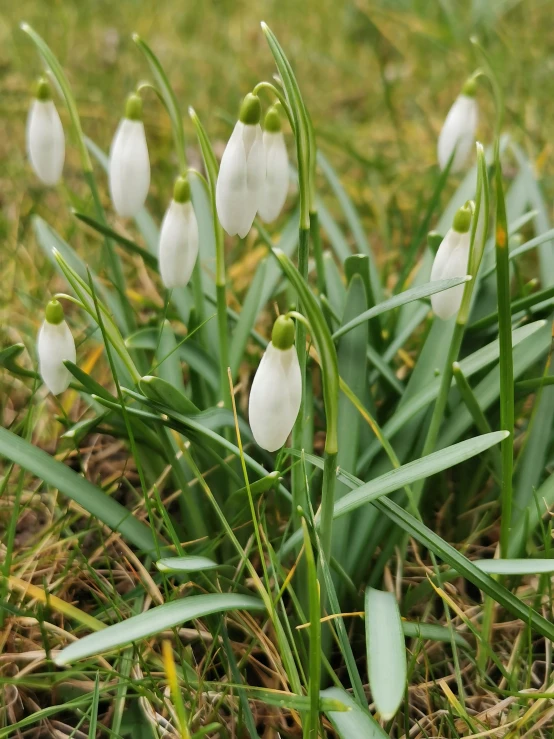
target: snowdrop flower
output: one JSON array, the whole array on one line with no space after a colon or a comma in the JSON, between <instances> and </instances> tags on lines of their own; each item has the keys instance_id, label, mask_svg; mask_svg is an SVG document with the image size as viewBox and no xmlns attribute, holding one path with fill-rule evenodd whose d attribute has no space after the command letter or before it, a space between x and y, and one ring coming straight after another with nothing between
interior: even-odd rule
<instances>
[{"instance_id":1,"label":"snowdrop flower","mask_svg":"<svg viewBox=\"0 0 554 739\"><path fill-rule=\"evenodd\" d=\"M289 181L289 161L283 133L281 129L281 119L279 113L278 106L274 106L268 110L264 122L263 140L266 172L266 176L259 203L259 214L262 220L267 223L274 221L280 214L287 196Z\"/></svg>"},{"instance_id":2,"label":"snowdrop flower","mask_svg":"<svg viewBox=\"0 0 554 739\"><path fill-rule=\"evenodd\" d=\"M76 352L74 339L64 318L63 308L57 300L52 300L47 304L45 312L45 319L38 334L37 349L39 364L39 371L44 383L52 394L58 395L68 388L72 375L62 362L67 360L76 363Z\"/></svg>"},{"instance_id":3,"label":"snowdrop flower","mask_svg":"<svg viewBox=\"0 0 554 739\"><path fill-rule=\"evenodd\" d=\"M454 218L452 227L447 233L441 243L435 257L431 272L430 280L433 281L465 276L467 272L470 246L470 227L472 215L471 207L467 204L458 210ZM431 300L433 311L440 319L447 320L459 311L461 304L465 285L464 283L432 295Z\"/></svg>"},{"instance_id":4,"label":"snowdrop flower","mask_svg":"<svg viewBox=\"0 0 554 739\"><path fill-rule=\"evenodd\" d=\"M478 117L478 107L475 99L476 87L476 81L470 78L465 84L461 93L457 98L448 113L438 139L438 159L441 170L445 169L452 155L454 154L451 169L453 173L460 171L464 166L474 146Z\"/></svg>"},{"instance_id":5,"label":"snowdrop flower","mask_svg":"<svg viewBox=\"0 0 554 739\"><path fill-rule=\"evenodd\" d=\"M278 450L284 445L295 423L300 407L302 391L301 373L294 341L295 329L293 320L287 316L279 316L275 322L272 333L272 339L263 356L253 381L249 401L249 421L254 438L258 445L270 452Z\"/></svg>"},{"instance_id":6,"label":"snowdrop flower","mask_svg":"<svg viewBox=\"0 0 554 739\"><path fill-rule=\"evenodd\" d=\"M144 126L142 119L142 104L140 96L132 93L127 100L124 117L120 122L112 142L110 150L109 173L109 184L111 196L116 212L121 216L128 217L136 215L144 204L148 193L150 181L150 164Z\"/></svg>"},{"instance_id":7,"label":"snowdrop flower","mask_svg":"<svg viewBox=\"0 0 554 739\"><path fill-rule=\"evenodd\" d=\"M166 288L185 287L189 281L198 255L198 227L196 218L190 198L190 186L187 179L179 177L175 183L173 198L164 216L161 227L159 243L159 265L161 277Z\"/></svg>"},{"instance_id":8,"label":"snowdrop flower","mask_svg":"<svg viewBox=\"0 0 554 739\"><path fill-rule=\"evenodd\" d=\"M256 95L248 94L242 104L237 122L222 158L216 188L216 204L218 216L222 226L229 235L238 234L242 239L246 236L251 227L258 209L265 178L265 167L262 132L260 124L261 108L259 99Z\"/></svg>"},{"instance_id":9,"label":"snowdrop flower","mask_svg":"<svg viewBox=\"0 0 554 739\"><path fill-rule=\"evenodd\" d=\"M30 109L27 122L27 148L29 160L36 175L45 185L55 185L60 179L62 173L65 155L65 139L62 124L56 108L52 100L50 85L45 78L41 78L37 86L36 97L33 102Z\"/></svg>"}]
</instances>

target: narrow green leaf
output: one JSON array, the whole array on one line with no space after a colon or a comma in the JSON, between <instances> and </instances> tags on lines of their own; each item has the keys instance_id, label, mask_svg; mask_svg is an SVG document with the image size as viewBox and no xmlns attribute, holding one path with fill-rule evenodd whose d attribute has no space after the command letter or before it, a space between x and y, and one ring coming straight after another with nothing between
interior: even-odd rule
<instances>
[{"instance_id":1,"label":"narrow green leaf","mask_svg":"<svg viewBox=\"0 0 554 739\"><path fill-rule=\"evenodd\" d=\"M91 634L71 644L60 652L54 661L61 666L114 649L122 647L135 641L149 637L188 621L200 618L212 614L232 610L264 610L265 606L257 597L229 593L192 596L173 601L154 608L108 627L100 632Z\"/></svg>"},{"instance_id":2,"label":"narrow green leaf","mask_svg":"<svg viewBox=\"0 0 554 739\"><path fill-rule=\"evenodd\" d=\"M453 632L455 643L461 647L468 650L471 649L470 645L461 634L446 627L436 624L429 624L418 622L413 622L402 620L402 628L405 637L444 642L450 644Z\"/></svg>"},{"instance_id":3,"label":"narrow green leaf","mask_svg":"<svg viewBox=\"0 0 554 739\"><path fill-rule=\"evenodd\" d=\"M157 561L156 565L159 570L163 572L196 572L215 569L221 565L206 557L189 555L191 556L173 557L167 557Z\"/></svg>"},{"instance_id":4,"label":"narrow green leaf","mask_svg":"<svg viewBox=\"0 0 554 739\"><path fill-rule=\"evenodd\" d=\"M365 594L365 621L369 682L373 699L378 710L384 720L390 720L396 713L402 701L406 685L407 672L405 643L398 605L393 594L368 587Z\"/></svg>"},{"instance_id":5,"label":"narrow green leaf","mask_svg":"<svg viewBox=\"0 0 554 739\"><path fill-rule=\"evenodd\" d=\"M475 565L484 572L495 575L522 575L541 574L554 572L554 559L483 559L474 561Z\"/></svg>"},{"instance_id":6,"label":"narrow green leaf","mask_svg":"<svg viewBox=\"0 0 554 739\"><path fill-rule=\"evenodd\" d=\"M154 556L156 550L152 532L148 526L134 517L132 513L87 480L62 463L56 460L45 452L5 429L0 428L0 455L18 464L63 494L76 502L91 515L97 518L114 531L118 531L126 540L144 552Z\"/></svg>"},{"instance_id":7,"label":"narrow green leaf","mask_svg":"<svg viewBox=\"0 0 554 739\"><path fill-rule=\"evenodd\" d=\"M259 265L252 281L241 310L240 315L232 336L232 342L230 350L230 363L232 376L235 380L236 378L240 363L243 359L246 346L250 333L254 326L261 307L260 301L266 276L267 268L267 261L265 258Z\"/></svg>"},{"instance_id":8,"label":"narrow green leaf","mask_svg":"<svg viewBox=\"0 0 554 739\"><path fill-rule=\"evenodd\" d=\"M387 739L388 735L371 715L360 707L346 691L338 687L332 687L321 691L321 696L335 699L351 710L347 713L330 710L325 710L326 715L341 739Z\"/></svg>"},{"instance_id":9,"label":"narrow green leaf","mask_svg":"<svg viewBox=\"0 0 554 739\"><path fill-rule=\"evenodd\" d=\"M173 387L180 395L184 396L185 388L179 353L177 351L177 344L173 330L169 321L165 320L162 325L159 334L158 343L155 356L155 371L159 378L163 380Z\"/></svg>"}]
</instances>

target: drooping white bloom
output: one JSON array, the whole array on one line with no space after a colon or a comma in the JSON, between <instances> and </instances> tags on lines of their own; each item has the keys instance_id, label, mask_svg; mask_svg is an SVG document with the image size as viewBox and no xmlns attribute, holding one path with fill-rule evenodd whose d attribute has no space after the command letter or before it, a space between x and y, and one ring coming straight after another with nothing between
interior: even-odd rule
<instances>
[{"instance_id":1,"label":"drooping white bloom","mask_svg":"<svg viewBox=\"0 0 554 739\"><path fill-rule=\"evenodd\" d=\"M462 93L458 96L447 115L438 139L438 159L441 170L445 168L454 152L454 156L450 171L454 173L462 170L474 147L478 118L478 108L475 96L475 80L469 80L464 86Z\"/></svg>"},{"instance_id":2,"label":"drooping white bloom","mask_svg":"<svg viewBox=\"0 0 554 739\"><path fill-rule=\"evenodd\" d=\"M150 182L150 164L144 126L142 119L142 104L139 95L130 95L127 101L125 116L120 122L110 147L109 178L110 193L115 210L120 216L129 217L136 215L144 204L148 193Z\"/></svg>"},{"instance_id":3,"label":"drooping white bloom","mask_svg":"<svg viewBox=\"0 0 554 739\"><path fill-rule=\"evenodd\" d=\"M74 339L64 318L63 310L59 302L55 300L46 305L45 319L39 331L37 343L37 351L39 363L39 372L45 384L52 394L58 395L68 388L71 378L71 374L62 362L68 360L75 363L76 359L76 352Z\"/></svg>"},{"instance_id":4,"label":"drooping white bloom","mask_svg":"<svg viewBox=\"0 0 554 739\"><path fill-rule=\"evenodd\" d=\"M281 448L285 443L295 423L300 407L302 391L301 373L294 341L294 323L289 317L280 316L275 323L271 341L266 349L256 373L251 389L249 401L249 420L254 439L259 446L271 452Z\"/></svg>"},{"instance_id":5,"label":"drooping white bloom","mask_svg":"<svg viewBox=\"0 0 554 739\"><path fill-rule=\"evenodd\" d=\"M458 277L463 277L467 274L470 246L470 234L469 229L471 221L471 210L465 206L456 213L452 227L447 233L441 243L435 257L431 271L430 280L434 281ZM440 319L447 320L458 312L461 305L465 284L464 283L432 295L431 300L433 311Z\"/></svg>"},{"instance_id":6,"label":"drooping white bloom","mask_svg":"<svg viewBox=\"0 0 554 739\"><path fill-rule=\"evenodd\" d=\"M274 221L279 215L286 200L289 183L289 161L284 136L281 130L281 123L278 110L272 106L266 115L264 123L263 143L264 149L266 175L259 203L258 211L262 220L267 223Z\"/></svg>"},{"instance_id":7,"label":"drooping white bloom","mask_svg":"<svg viewBox=\"0 0 554 739\"><path fill-rule=\"evenodd\" d=\"M261 194L265 177L265 166L262 131L259 123L260 117L260 102L256 95L248 94L242 105L239 117L222 158L216 188L216 204L218 216L222 226L229 235L238 235L243 239L250 229L258 209Z\"/></svg>"},{"instance_id":8,"label":"drooping white bloom","mask_svg":"<svg viewBox=\"0 0 554 739\"><path fill-rule=\"evenodd\" d=\"M63 168L65 155L65 140L63 128L58 112L51 98L50 86L45 79L40 79L37 88L37 96L32 102L27 121L27 152L32 168L39 179L46 185L50 186L54 185L60 180Z\"/></svg>"},{"instance_id":9,"label":"drooping white bloom","mask_svg":"<svg viewBox=\"0 0 554 739\"><path fill-rule=\"evenodd\" d=\"M197 221L190 198L190 188L188 182L183 178L179 178L176 183L174 191L174 196L164 216L161 227L159 245L159 267L163 283L167 289L186 286L190 279L198 254L198 228Z\"/></svg>"}]
</instances>

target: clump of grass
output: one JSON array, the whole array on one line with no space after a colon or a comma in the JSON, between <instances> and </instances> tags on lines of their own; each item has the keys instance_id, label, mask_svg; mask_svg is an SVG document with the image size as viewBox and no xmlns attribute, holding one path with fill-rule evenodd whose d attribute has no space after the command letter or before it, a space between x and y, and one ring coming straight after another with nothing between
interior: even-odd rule
<instances>
[{"instance_id":1,"label":"clump of grass","mask_svg":"<svg viewBox=\"0 0 554 739\"><path fill-rule=\"evenodd\" d=\"M101 184L108 159L82 132L79 110L62 67L38 33L25 27L63 91L80 154L82 179L76 183L63 233L38 214L32 220L37 243L53 261L78 347L78 363L65 363L74 380L65 396L49 398L23 345L10 341L0 355L15 403L0 438L3 459L2 635L0 737L45 732L77 736L321 736L533 736L552 729L550 647L554 634L550 616L552 561L550 556L549 399L553 269L546 207L524 152L513 142L501 149L501 126L494 131L492 161L478 144L476 164L447 203L448 173L436 173L398 272L383 270L357 206L322 150L310 113L310 101L278 39L264 23L262 29L281 82L257 84L253 89L284 108L295 147L298 187L282 218L267 227L256 221L243 246L224 238L214 201L218 169L207 116L190 109L191 127L185 124L178 99L152 46L135 36L153 80L141 92L155 88L170 122L176 154L175 174L188 175L200 236L200 259L189 287L163 292L157 272L157 226L145 209L130 224L110 215ZM242 410L251 374L267 341L274 306L295 319L303 397L290 446L270 455L255 444ZM444 235L467 200L474 201L467 274L429 283L432 252L424 242L431 226ZM246 264L251 254L263 254L243 297L232 294L226 269L237 252ZM464 292L456 318L442 323L430 313L428 298L461 285ZM519 255L538 248L541 281L537 294L523 281ZM96 266L76 245L83 232L105 257ZM502 166L510 155L518 165L505 204ZM509 241L533 221L538 235L510 252ZM493 64L485 56L485 70L496 94L498 122L504 112ZM185 133L190 131L198 166L188 171ZM393 679L378 681L394 664Z\"/></svg>"}]
</instances>

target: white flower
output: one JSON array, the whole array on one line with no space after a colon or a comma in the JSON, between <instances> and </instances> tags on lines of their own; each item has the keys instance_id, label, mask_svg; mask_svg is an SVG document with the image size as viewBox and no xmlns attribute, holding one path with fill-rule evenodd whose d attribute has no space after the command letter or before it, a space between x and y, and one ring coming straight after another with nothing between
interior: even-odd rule
<instances>
[{"instance_id":1,"label":"white flower","mask_svg":"<svg viewBox=\"0 0 554 739\"><path fill-rule=\"evenodd\" d=\"M68 388L71 378L71 374L62 362L68 360L75 363L76 359L76 352L74 339L66 322L63 317L63 310L58 301L52 301L46 306L45 319L38 334L37 347L40 374L45 384L52 394L58 395Z\"/></svg>"},{"instance_id":2,"label":"white flower","mask_svg":"<svg viewBox=\"0 0 554 739\"><path fill-rule=\"evenodd\" d=\"M251 389L249 401L249 420L254 439L259 446L271 452L280 449L285 443L295 423L300 407L302 392L301 373L294 341L294 325L292 319L282 316L276 320L271 341L266 349L256 373Z\"/></svg>"},{"instance_id":3,"label":"white flower","mask_svg":"<svg viewBox=\"0 0 554 739\"><path fill-rule=\"evenodd\" d=\"M46 79L41 79L38 84L36 99L32 102L27 121L27 150L29 159L36 176L46 185L54 185L60 180L63 168L65 155L65 139L62 124L56 108L51 98L50 87Z\"/></svg>"},{"instance_id":4,"label":"white flower","mask_svg":"<svg viewBox=\"0 0 554 739\"><path fill-rule=\"evenodd\" d=\"M453 173L460 171L464 166L474 147L478 117L478 108L475 96L475 83L472 79L464 85L463 92L457 98L448 113L438 139L438 159L441 170L445 169L451 156L455 152L451 167Z\"/></svg>"},{"instance_id":5,"label":"white flower","mask_svg":"<svg viewBox=\"0 0 554 739\"><path fill-rule=\"evenodd\" d=\"M188 183L185 179L179 178L175 186L174 196L164 216L161 227L159 245L159 265L161 277L166 288L185 287L189 281L198 255L198 227L196 218L190 198L190 191Z\"/></svg>"},{"instance_id":6,"label":"white flower","mask_svg":"<svg viewBox=\"0 0 554 739\"><path fill-rule=\"evenodd\" d=\"M467 272L470 246L470 235L469 228L471 220L471 210L465 206L457 212L454 220L453 227L449 230L440 245L435 257L431 271L430 280L434 281L466 276ZM456 286L432 295L431 300L433 311L440 319L447 320L459 311L461 304L465 283Z\"/></svg>"},{"instance_id":7,"label":"white flower","mask_svg":"<svg viewBox=\"0 0 554 739\"><path fill-rule=\"evenodd\" d=\"M267 223L274 221L280 214L287 196L289 181L289 167L288 156L278 110L272 106L265 116L263 139L266 175L259 202L259 214L262 220Z\"/></svg>"},{"instance_id":8,"label":"white flower","mask_svg":"<svg viewBox=\"0 0 554 739\"><path fill-rule=\"evenodd\" d=\"M251 227L257 211L265 176L265 167L262 132L259 122L260 116L260 105L258 97L250 94L245 99L241 108L240 118L235 127L222 157L216 188L216 204L218 216L222 226L229 235L237 234L242 238L246 236Z\"/></svg>"},{"instance_id":9,"label":"white flower","mask_svg":"<svg viewBox=\"0 0 554 739\"><path fill-rule=\"evenodd\" d=\"M112 142L110 150L109 173L109 182L111 197L116 211L119 215L128 217L136 215L144 204L148 193L150 182L150 165L144 125L141 119L142 113L142 107L140 97L136 95L130 95L127 101L125 116L120 122Z\"/></svg>"}]
</instances>

